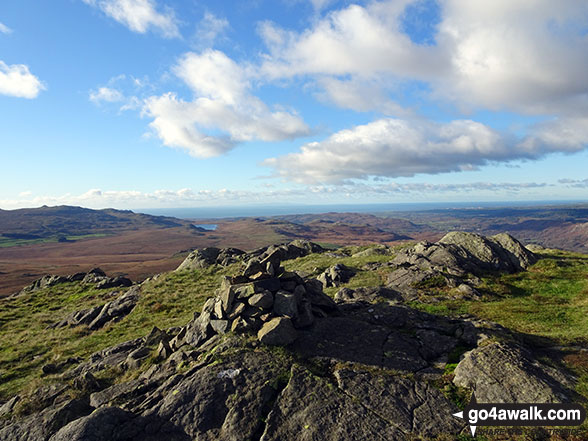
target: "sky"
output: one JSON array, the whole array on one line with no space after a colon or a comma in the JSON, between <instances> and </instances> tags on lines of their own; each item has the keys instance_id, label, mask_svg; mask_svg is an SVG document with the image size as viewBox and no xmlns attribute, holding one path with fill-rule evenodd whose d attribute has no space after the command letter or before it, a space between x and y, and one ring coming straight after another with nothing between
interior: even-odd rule
<instances>
[{"instance_id":1,"label":"sky","mask_svg":"<svg viewBox=\"0 0 588 441\"><path fill-rule=\"evenodd\" d=\"M339 204L471 201L588 200L588 3L584 0L387 0L378 1L290 0L191 1L179 0L1 0L0 5L0 209L62 204L121 209L279 204Z\"/></svg>"}]
</instances>

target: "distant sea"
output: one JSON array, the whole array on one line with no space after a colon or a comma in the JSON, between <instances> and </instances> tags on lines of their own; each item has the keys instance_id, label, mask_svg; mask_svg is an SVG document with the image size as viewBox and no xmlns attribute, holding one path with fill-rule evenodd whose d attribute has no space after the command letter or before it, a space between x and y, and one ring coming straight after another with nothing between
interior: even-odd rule
<instances>
[{"instance_id":1,"label":"distant sea","mask_svg":"<svg viewBox=\"0 0 588 441\"><path fill-rule=\"evenodd\" d=\"M184 219L211 219L249 217L265 217L296 214L315 214L333 212L377 213L436 210L443 209L467 209L501 207L525 207L555 205L571 205L581 203L586 203L586 201L502 201L498 202L447 202L376 204L348 204L326 205L253 205L209 207L181 208L161 208L137 209L132 211L154 215L169 216Z\"/></svg>"}]
</instances>

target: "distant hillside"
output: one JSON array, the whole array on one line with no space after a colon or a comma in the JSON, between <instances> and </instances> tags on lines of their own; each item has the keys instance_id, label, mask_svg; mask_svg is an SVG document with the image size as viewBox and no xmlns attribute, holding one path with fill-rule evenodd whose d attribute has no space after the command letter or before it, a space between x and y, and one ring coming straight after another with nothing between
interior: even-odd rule
<instances>
[{"instance_id":1,"label":"distant hillside","mask_svg":"<svg viewBox=\"0 0 588 441\"><path fill-rule=\"evenodd\" d=\"M169 217L155 216L111 209L97 210L71 206L62 206L50 207L44 206L39 208L11 210L0 210L0 234L3 239L24 240L46 239L57 237L67 238L73 236L114 234L123 231L151 228L169 228L185 226L190 226L189 222Z\"/></svg>"},{"instance_id":2,"label":"distant hillside","mask_svg":"<svg viewBox=\"0 0 588 441\"><path fill-rule=\"evenodd\" d=\"M313 214L287 215L274 217L274 219L278 219L298 224L307 224L319 221L326 223L331 222L331 223L344 224L358 226L367 226L377 228L383 231L405 234L409 233L422 232L425 228L405 219L381 216L364 213L341 213L329 212L331 213Z\"/></svg>"}]
</instances>

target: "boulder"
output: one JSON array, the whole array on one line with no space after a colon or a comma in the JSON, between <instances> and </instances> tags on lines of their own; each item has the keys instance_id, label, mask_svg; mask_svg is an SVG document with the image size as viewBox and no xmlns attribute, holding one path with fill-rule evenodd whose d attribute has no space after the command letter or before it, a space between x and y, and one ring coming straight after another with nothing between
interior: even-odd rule
<instances>
[{"instance_id":1,"label":"boulder","mask_svg":"<svg viewBox=\"0 0 588 441\"><path fill-rule=\"evenodd\" d=\"M292 293L285 291L281 291L276 292L273 307L273 311L275 315L282 316L286 316L292 318L298 317L297 299L296 295Z\"/></svg>"},{"instance_id":2,"label":"boulder","mask_svg":"<svg viewBox=\"0 0 588 441\"><path fill-rule=\"evenodd\" d=\"M96 410L89 415L71 422L52 436L48 441L100 441L104 440L117 441L152 441L164 439L171 441L189 441L190 437L182 430L171 423L162 421L156 417L146 418L115 407L107 407Z\"/></svg>"},{"instance_id":3,"label":"boulder","mask_svg":"<svg viewBox=\"0 0 588 441\"><path fill-rule=\"evenodd\" d=\"M251 306L264 309L269 309L273 306L274 302L274 297L270 291L266 291L259 293L252 296L248 299L248 302Z\"/></svg>"},{"instance_id":4,"label":"boulder","mask_svg":"<svg viewBox=\"0 0 588 441\"><path fill-rule=\"evenodd\" d=\"M556 369L537 360L527 348L510 343L492 342L467 353L461 362L457 365L453 382L458 386L475 389L477 402L496 403L557 403L570 401L574 396L572 379L560 369Z\"/></svg>"},{"instance_id":5,"label":"boulder","mask_svg":"<svg viewBox=\"0 0 588 441\"><path fill-rule=\"evenodd\" d=\"M208 247L206 248L198 249L189 254L176 270L176 271L191 270L206 267L216 263L218 257L221 251L219 248L213 247Z\"/></svg>"},{"instance_id":6,"label":"boulder","mask_svg":"<svg viewBox=\"0 0 588 441\"><path fill-rule=\"evenodd\" d=\"M339 286L340 284L348 282L351 277L356 273L346 266L342 264L338 263L331 267L326 270L322 274L318 276L318 280L322 283L325 288L333 286Z\"/></svg>"},{"instance_id":7,"label":"boulder","mask_svg":"<svg viewBox=\"0 0 588 441\"><path fill-rule=\"evenodd\" d=\"M289 318L281 317L276 317L263 325L259 331L257 336L261 343L269 345L277 345L284 346L292 343L296 340L297 336L296 330L292 324L292 322Z\"/></svg>"}]
</instances>

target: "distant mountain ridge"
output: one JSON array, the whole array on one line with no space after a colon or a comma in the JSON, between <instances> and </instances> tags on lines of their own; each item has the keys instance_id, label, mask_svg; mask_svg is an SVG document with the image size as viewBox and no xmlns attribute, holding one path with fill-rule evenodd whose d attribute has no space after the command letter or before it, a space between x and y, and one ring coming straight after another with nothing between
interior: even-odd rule
<instances>
[{"instance_id":1,"label":"distant mountain ridge","mask_svg":"<svg viewBox=\"0 0 588 441\"><path fill-rule=\"evenodd\" d=\"M93 234L110 234L142 228L169 228L185 226L192 226L189 221L163 216L155 216L133 212L129 210L120 210L110 209L96 210L72 206L58 206L52 207L44 206L39 208L8 210L0 210L0 234L6 238L19 239L39 239L60 236L77 236Z\"/></svg>"}]
</instances>

